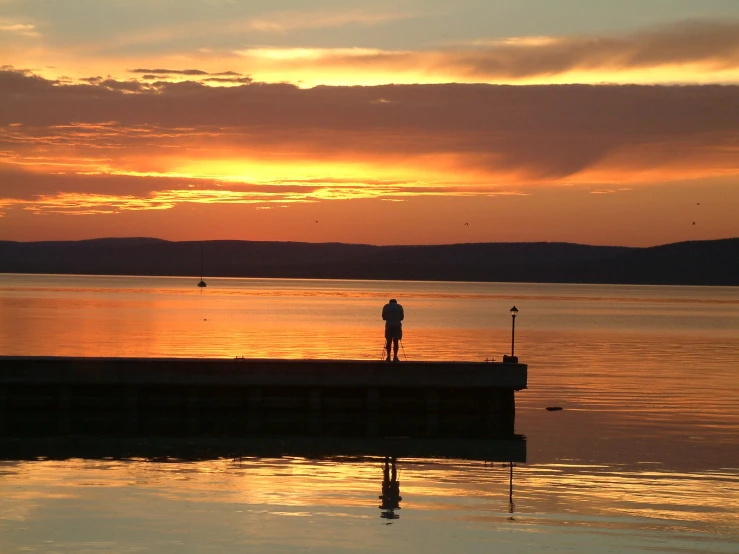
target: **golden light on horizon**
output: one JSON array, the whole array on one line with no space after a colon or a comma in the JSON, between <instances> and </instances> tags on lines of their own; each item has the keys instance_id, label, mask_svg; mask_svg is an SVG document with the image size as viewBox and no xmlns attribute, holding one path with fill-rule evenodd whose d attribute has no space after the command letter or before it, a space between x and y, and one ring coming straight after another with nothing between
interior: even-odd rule
<instances>
[{"instance_id":1,"label":"golden light on horizon","mask_svg":"<svg viewBox=\"0 0 739 554\"><path fill-rule=\"evenodd\" d=\"M465 40L436 42L422 47L390 48L379 43L361 46L257 43L240 47L181 46L138 53L132 45L172 41L183 32L194 33L198 28L172 26L111 37L102 42L49 46L27 35L24 43L0 45L0 53L18 69L29 69L43 77L68 82L99 76L119 81L168 82L197 81L210 86L233 86L245 82L237 77L247 76L255 81L270 83L292 83L303 88L318 86L371 86L389 84L483 83L520 85L585 84L704 84L739 83L739 66L735 57L737 21L697 21L674 23L624 34L598 35L576 34L554 34L471 37ZM292 14L299 28L312 18L321 25L342 25L354 20L358 22L369 15L347 14L337 17ZM410 14L375 14L367 20L373 24L406 18ZM6 26L7 32L37 32L33 24L17 22ZM274 29L286 25L284 17L260 29ZM169 72L158 69L149 75L135 68L171 68ZM246 26L253 30L258 19ZM235 32L234 21L227 26ZM686 49L685 44L695 44L694 48Z\"/></svg>"},{"instance_id":2,"label":"golden light on horizon","mask_svg":"<svg viewBox=\"0 0 739 554\"><path fill-rule=\"evenodd\" d=\"M506 29L438 40L377 41L315 41L311 34L349 26L356 30L417 19L418 13L349 11L333 14L306 10L291 13L253 14L223 23L172 21L111 32L109 37L61 37L35 19L18 17L0 21L0 33L15 40L0 41L0 56L13 64L0 68L2 102L11 107L0 121L0 215L13 236L40 236L40 230L68 215L85 215L74 222L81 236L125 232L110 216L136 213L152 236L187 237L186 212L209 210L212 225L230 237L236 231L219 223L236 217L238 207L260 213L260 226L238 227L238 236L289 239L296 228L286 214L306 210L306 220L333 218L343 224L308 233L313 240L391 241L413 236L414 242L482 241L560 237L585 241L571 215L598 212L589 225L602 227L587 240L635 243L635 234L613 223L625 208L634 218L644 207L625 200L638 194L663 207L648 236L688 239L735 235L739 230L728 209L737 193L730 183L739 173L734 114L735 86L704 86L713 83L739 83L736 52L739 21L695 20L597 34L544 28L536 32ZM437 230L436 222L449 216L446 205L454 205L460 219L500 217L499 206L511 207L518 196L516 209L533 217L538 234L486 222L464 232ZM684 230L680 219L697 220L684 206L712 196L725 198L694 229ZM402 212L405 230L399 234L369 224L383 212ZM219 28L223 33L217 42L190 41L181 37L204 38ZM232 40L246 29L260 35L250 42ZM618 238L608 239L607 221ZM357 219L368 222L360 233ZM353 223L344 216L354 210Z\"/></svg>"},{"instance_id":3,"label":"golden light on horizon","mask_svg":"<svg viewBox=\"0 0 739 554\"><path fill-rule=\"evenodd\" d=\"M383 58L382 53L346 53L341 49L332 52L321 49L296 48L243 51L223 59L211 60L198 54L183 56L166 56L160 59L92 59L70 63L63 57L57 58L55 54L37 58L30 58L16 62L16 68L33 68L36 73L48 79L75 82L99 75L108 75L119 81L133 81L135 76L130 73L130 68L146 65L184 67L196 66L209 74L233 71L247 73L254 81L268 83L290 83L305 89L321 86L376 86L388 84L435 84L446 83L514 85L621 84L665 85L698 83L705 84L739 84L739 68L721 65L714 62L668 64L654 67L632 68L624 67L574 68L564 71L521 76L488 74L476 70L471 71L462 64L458 67L448 66L443 56L429 54L422 66L410 61L376 62L373 58ZM242 86L241 82L214 82L195 75L161 75L157 80L161 82L179 82L196 81L210 87L227 87ZM356 64L362 64L362 71L357 71Z\"/></svg>"}]
</instances>

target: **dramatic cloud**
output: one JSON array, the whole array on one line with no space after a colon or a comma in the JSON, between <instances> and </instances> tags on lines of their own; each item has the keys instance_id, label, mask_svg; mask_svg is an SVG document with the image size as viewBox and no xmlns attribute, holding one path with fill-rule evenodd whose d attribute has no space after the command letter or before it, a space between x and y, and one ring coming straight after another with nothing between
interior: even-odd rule
<instances>
[{"instance_id":1,"label":"dramatic cloud","mask_svg":"<svg viewBox=\"0 0 739 554\"><path fill-rule=\"evenodd\" d=\"M626 35L602 36L571 36L515 37L507 39L477 40L467 44L426 51L392 51L375 49L253 48L236 52L255 66L254 74L262 78L264 61L269 60L270 72L305 73L307 79L316 74L343 75L359 68L376 79L378 75L395 75L394 82L441 82L445 81L502 83L511 82L632 82L739 82L739 21L716 22L692 21Z\"/></svg>"},{"instance_id":2,"label":"dramatic cloud","mask_svg":"<svg viewBox=\"0 0 739 554\"><path fill-rule=\"evenodd\" d=\"M236 0L64 0L0 0L0 238L30 239L117 236L136 233L182 240L207 229L213 238L367 241L377 243L507 240L580 240L634 244L736 235L739 170L739 3L678 1L642 0L637 11L620 4L510 0L400 3L387 0L242 1Z\"/></svg>"},{"instance_id":3,"label":"dramatic cloud","mask_svg":"<svg viewBox=\"0 0 739 554\"><path fill-rule=\"evenodd\" d=\"M146 69L138 68L129 70L128 73L139 74L144 74L140 77L145 80L172 81L180 81L172 76L184 77L188 80L194 80L204 83L211 83L221 85L252 83L253 79L249 77L233 71L227 71L210 73L206 71L197 69L186 69L182 70L172 69ZM103 80L100 77L83 79L81 81L95 84Z\"/></svg>"},{"instance_id":4,"label":"dramatic cloud","mask_svg":"<svg viewBox=\"0 0 739 554\"><path fill-rule=\"evenodd\" d=\"M253 83L228 88L212 87L194 82L170 83L92 79L84 85L47 80L23 71L0 71L0 204L43 212L88 213L135 209L167 209L179 203L244 203L261 205L355 199L405 199L427 196L463 197L520 194L542 185L587 184L597 194L649 183L739 175L739 86L644 87L640 86L545 86L437 85L299 88L292 85Z\"/></svg>"},{"instance_id":5,"label":"dramatic cloud","mask_svg":"<svg viewBox=\"0 0 739 554\"><path fill-rule=\"evenodd\" d=\"M528 37L497 40L479 44L477 48L450 53L449 64L467 66L473 75L520 77L568 72L577 70L622 69L639 69L674 65L699 64L715 70L739 69L739 21L724 22L686 22L623 36Z\"/></svg>"},{"instance_id":6,"label":"dramatic cloud","mask_svg":"<svg viewBox=\"0 0 739 554\"><path fill-rule=\"evenodd\" d=\"M10 44L0 54L17 66L41 68L47 78L80 77L98 74L121 80L131 75L161 76L161 80L178 81L193 78L234 78L230 82L208 81L212 84L236 84L247 75L261 82L288 82L305 87L320 85L351 85L461 83L521 84L617 83L622 84L739 84L739 19L729 19L722 21L705 20L674 23L631 33L614 34L483 37L462 42L434 42L423 47L394 49L375 41L341 44L313 40L305 45L254 39L253 21L219 22L216 33L205 23L188 22L169 28L144 29L125 36L107 37L99 42L56 48L43 44L31 48ZM366 17L368 22L379 21L386 16L354 12L348 15L292 14L296 24L345 23ZM182 44L183 37L219 36L250 37L235 41L198 43L198 46ZM259 21L264 29L289 29L291 24L277 16ZM163 45L142 55L138 43Z\"/></svg>"}]
</instances>

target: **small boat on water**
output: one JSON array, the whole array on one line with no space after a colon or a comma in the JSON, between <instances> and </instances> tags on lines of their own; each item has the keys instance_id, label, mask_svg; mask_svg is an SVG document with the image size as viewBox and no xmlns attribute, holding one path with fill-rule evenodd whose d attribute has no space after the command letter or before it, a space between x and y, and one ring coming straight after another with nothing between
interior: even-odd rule
<instances>
[{"instance_id":1,"label":"small boat on water","mask_svg":"<svg viewBox=\"0 0 739 554\"><path fill-rule=\"evenodd\" d=\"M201 280L197 283L197 287L202 288L208 287L204 280L203 277L203 244L201 241L201 269Z\"/></svg>"}]
</instances>

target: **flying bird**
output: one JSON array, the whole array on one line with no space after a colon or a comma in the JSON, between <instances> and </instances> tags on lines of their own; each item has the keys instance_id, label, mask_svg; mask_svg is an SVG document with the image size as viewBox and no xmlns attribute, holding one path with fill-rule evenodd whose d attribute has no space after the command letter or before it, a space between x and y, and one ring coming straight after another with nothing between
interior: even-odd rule
<instances>
[{"instance_id":1,"label":"flying bird","mask_svg":"<svg viewBox=\"0 0 739 554\"><path fill-rule=\"evenodd\" d=\"M470 224L466 222L466 223L463 224L466 226L468 226Z\"/></svg>"},{"instance_id":2,"label":"flying bird","mask_svg":"<svg viewBox=\"0 0 739 554\"><path fill-rule=\"evenodd\" d=\"M696 222L692 222L692 225L696 225Z\"/></svg>"}]
</instances>

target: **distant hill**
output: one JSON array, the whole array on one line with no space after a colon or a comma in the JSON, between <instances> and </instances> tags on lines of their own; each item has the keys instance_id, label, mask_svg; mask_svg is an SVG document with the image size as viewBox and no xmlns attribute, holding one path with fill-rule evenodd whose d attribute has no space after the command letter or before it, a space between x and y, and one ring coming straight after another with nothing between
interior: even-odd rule
<instances>
[{"instance_id":1,"label":"distant hill","mask_svg":"<svg viewBox=\"0 0 739 554\"><path fill-rule=\"evenodd\" d=\"M380 246L334 243L227 241L175 242L149 238L109 238L77 241L16 242L0 240L0 273L37 273L200 276L201 244L203 251L203 269L205 276L327 278L402 280L495 281L710 285L739 286L739 238L685 242L646 248L593 246L567 243L479 243L419 246Z\"/></svg>"}]
</instances>

